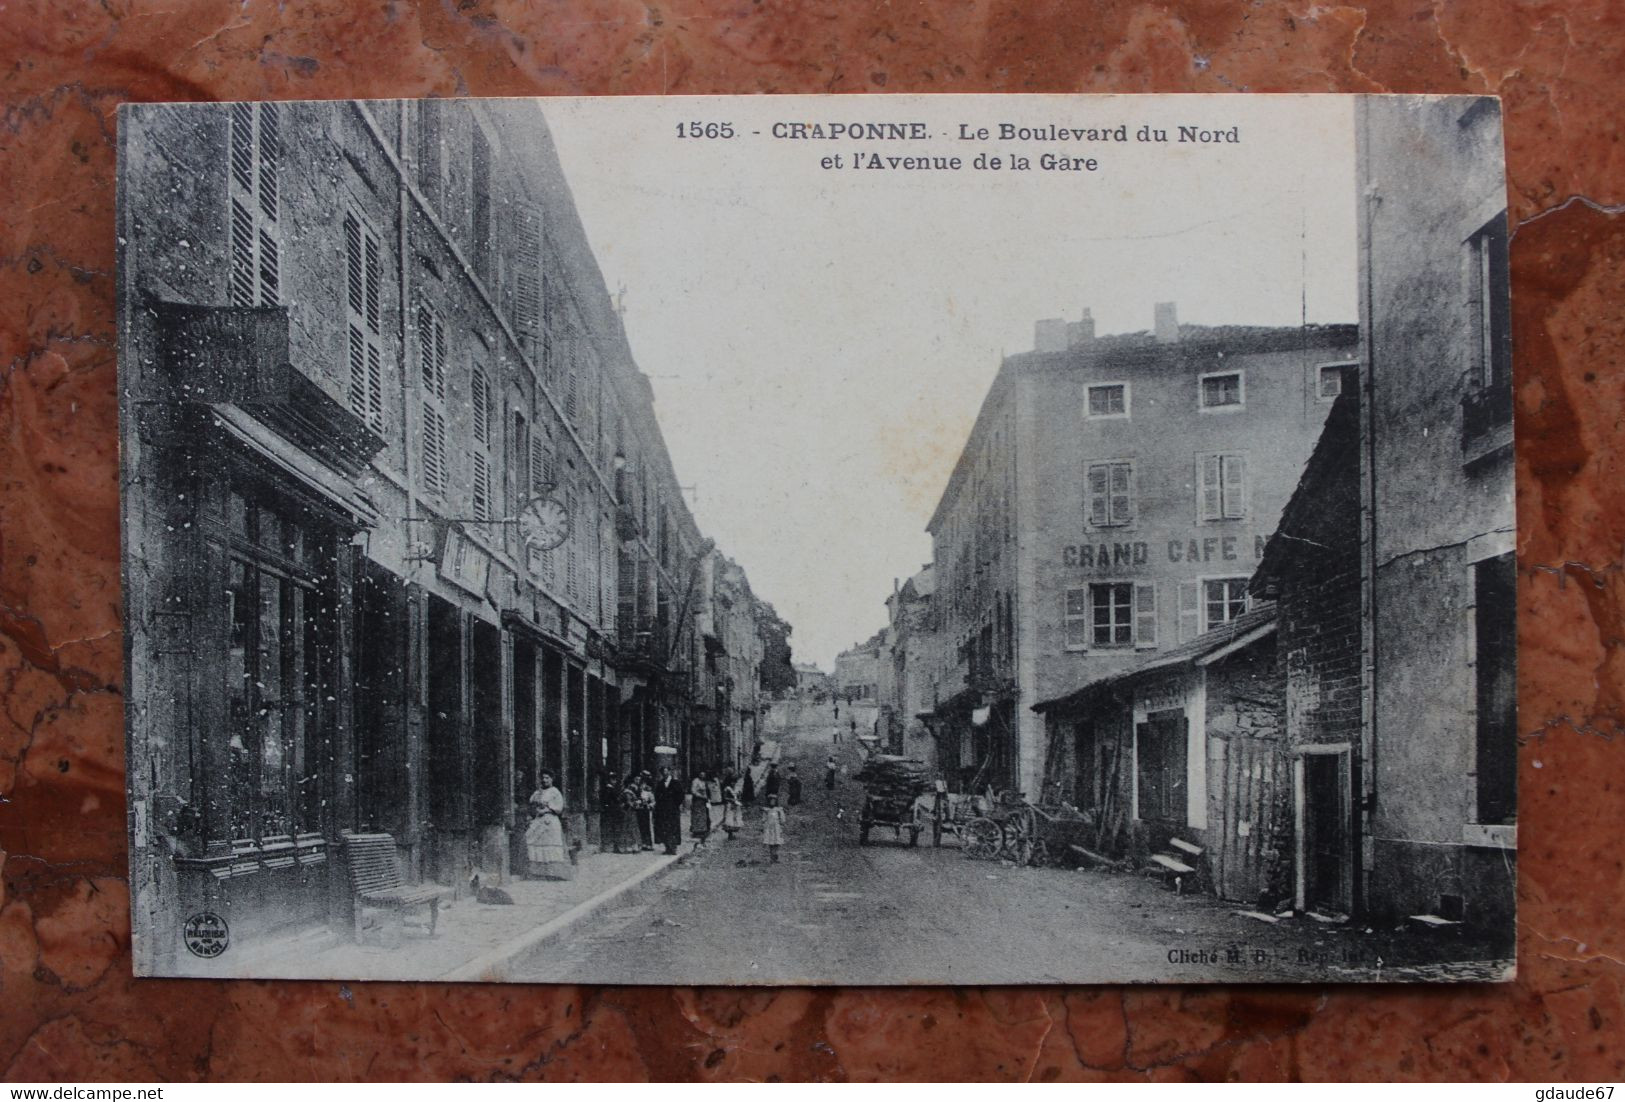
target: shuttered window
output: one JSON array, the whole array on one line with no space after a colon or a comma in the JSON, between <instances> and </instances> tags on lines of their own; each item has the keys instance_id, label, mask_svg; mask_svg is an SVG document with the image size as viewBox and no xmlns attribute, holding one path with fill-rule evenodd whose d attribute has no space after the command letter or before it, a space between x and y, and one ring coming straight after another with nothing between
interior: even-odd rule
<instances>
[{"instance_id":1,"label":"shuttered window","mask_svg":"<svg viewBox=\"0 0 1625 1102\"><path fill-rule=\"evenodd\" d=\"M1246 611L1248 606L1247 586L1249 580L1245 577L1204 579L1202 609L1203 613L1202 630L1209 631L1236 618Z\"/></svg>"},{"instance_id":2,"label":"shuttered window","mask_svg":"<svg viewBox=\"0 0 1625 1102\"><path fill-rule=\"evenodd\" d=\"M1134 518L1133 466L1131 461L1116 461L1089 465L1087 472L1089 524L1096 527L1123 526L1133 523Z\"/></svg>"},{"instance_id":3,"label":"shuttered window","mask_svg":"<svg viewBox=\"0 0 1625 1102\"><path fill-rule=\"evenodd\" d=\"M495 506L491 458L492 430L491 389L485 370L475 366L470 375L470 404L472 427L472 439L469 447L472 477L472 506L474 519L478 521L491 521L498 510Z\"/></svg>"},{"instance_id":4,"label":"shuttered window","mask_svg":"<svg viewBox=\"0 0 1625 1102\"><path fill-rule=\"evenodd\" d=\"M1157 633L1158 615L1157 592L1155 585L1151 583L1136 583L1134 587L1134 644L1137 649L1154 649L1157 645Z\"/></svg>"},{"instance_id":5,"label":"shuttered window","mask_svg":"<svg viewBox=\"0 0 1625 1102\"><path fill-rule=\"evenodd\" d=\"M446 380L446 339L444 325L437 313L427 306L421 306L418 313L418 337L422 395L422 429L420 447L424 489L431 494L444 494L449 484L447 425L445 406Z\"/></svg>"},{"instance_id":6,"label":"shuttered window","mask_svg":"<svg viewBox=\"0 0 1625 1102\"><path fill-rule=\"evenodd\" d=\"M1153 583L1110 582L1066 589L1063 613L1063 645L1067 651L1081 651L1096 647L1135 647L1143 650L1158 646L1158 604L1156 588Z\"/></svg>"},{"instance_id":7,"label":"shuttered window","mask_svg":"<svg viewBox=\"0 0 1625 1102\"><path fill-rule=\"evenodd\" d=\"M515 270L514 327L528 356L535 362L541 355L540 341L543 330L543 291L542 262L544 231L539 209L531 208L520 211L515 230Z\"/></svg>"},{"instance_id":8,"label":"shuttered window","mask_svg":"<svg viewBox=\"0 0 1625 1102\"><path fill-rule=\"evenodd\" d=\"M383 392L381 340L382 262L379 238L359 216L352 212L344 217L344 232L348 381L348 396L351 410L375 429L383 428Z\"/></svg>"},{"instance_id":9,"label":"shuttered window","mask_svg":"<svg viewBox=\"0 0 1625 1102\"><path fill-rule=\"evenodd\" d=\"M1244 456L1235 454L1210 454L1198 456L1198 507L1200 520L1206 521L1245 518L1247 509L1246 463Z\"/></svg>"},{"instance_id":10,"label":"shuttered window","mask_svg":"<svg viewBox=\"0 0 1625 1102\"><path fill-rule=\"evenodd\" d=\"M1181 643L1188 642L1201 633L1201 604L1200 581L1192 579L1179 582L1178 602L1179 628L1178 636Z\"/></svg>"},{"instance_id":11,"label":"shuttered window","mask_svg":"<svg viewBox=\"0 0 1625 1102\"><path fill-rule=\"evenodd\" d=\"M233 305L276 305L280 300L279 178L281 157L279 104L235 103L231 108L229 146L229 299Z\"/></svg>"}]
</instances>

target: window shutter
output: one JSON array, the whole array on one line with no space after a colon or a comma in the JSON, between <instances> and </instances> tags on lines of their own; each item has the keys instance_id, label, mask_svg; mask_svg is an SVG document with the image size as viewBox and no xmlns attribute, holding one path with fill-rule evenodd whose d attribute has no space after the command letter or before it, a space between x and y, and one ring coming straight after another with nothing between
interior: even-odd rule
<instances>
[{"instance_id":1,"label":"window shutter","mask_svg":"<svg viewBox=\"0 0 1625 1102\"><path fill-rule=\"evenodd\" d=\"M446 485L445 430L442 415L438 409L426 401L423 411L423 462L425 487L432 493L442 493Z\"/></svg>"},{"instance_id":2,"label":"window shutter","mask_svg":"<svg viewBox=\"0 0 1625 1102\"><path fill-rule=\"evenodd\" d=\"M547 449L544 437L539 428L533 434L530 445L531 451L530 466L531 482L530 487L532 493L541 493L550 479L550 472L548 468Z\"/></svg>"},{"instance_id":3,"label":"window shutter","mask_svg":"<svg viewBox=\"0 0 1625 1102\"><path fill-rule=\"evenodd\" d=\"M1205 521L1222 518L1223 513L1221 483L1221 464L1220 457L1215 455L1199 456L1199 485L1200 519Z\"/></svg>"},{"instance_id":4,"label":"window shutter","mask_svg":"<svg viewBox=\"0 0 1625 1102\"><path fill-rule=\"evenodd\" d=\"M349 402L351 410L361 417L365 417L368 403L368 389L366 355L366 343L362 334L355 324L348 325Z\"/></svg>"},{"instance_id":5,"label":"window shutter","mask_svg":"<svg viewBox=\"0 0 1625 1102\"><path fill-rule=\"evenodd\" d=\"M1131 523L1133 519L1132 488L1132 468L1130 463L1112 464L1110 475L1110 514L1112 523L1121 525Z\"/></svg>"},{"instance_id":6,"label":"window shutter","mask_svg":"<svg viewBox=\"0 0 1625 1102\"><path fill-rule=\"evenodd\" d=\"M1184 580L1179 583L1178 605L1179 613L1179 639L1181 643L1190 641L1200 635L1200 601L1199 580Z\"/></svg>"},{"instance_id":7,"label":"window shutter","mask_svg":"<svg viewBox=\"0 0 1625 1102\"><path fill-rule=\"evenodd\" d=\"M230 299L234 305L250 306L254 304L257 286L256 281L254 246L255 239L252 215L240 201L233 199L231 203L231 226Z\"/></svg>"},{"instance_id":8,"label":"window shutter","mask_svg":"<svg viewBox=\"0 0 1625 1102\"><path fill-rule=\"evenodd\" d=\"M375 427L381 427L383 422L382 394L383 388L381 354L377 345L369 343L367 347L367 417Z\"/></svg>"},{"instance_id":9,"label":"window shutter","mask_svg":"<svg viewBox=\"0 0 1625 1102\"><path fill-rule=\"evenodd\" d=\"M1108 465L1098 464L1088 468L1089 524L1093 526L1103 526L1109 523L1109 486L1110 478Z\"/></svg>"},{"instance_id":10,"label":"window shutter","mask_svg":"<svg viewBox=\"0 0 1625 1102\"><path fill-rule=\"evenodd\" d=\"M491 482L489 461L483 452L477 450L472 454L473 466L473 507L475 518L482 521L491 520Z\"/></svg>"},{"instance_id":11,"label":"window shutter","mask_svg":"<svg viewBox=\"0 0 1625 1102\"><path fill-rule=\"evenodd\" d=\"M278 179L280 157L279 122L278 106L274 103L262 103L258 106L259 120L258 165L259 205L266 218L275 221L278 216Z\"/></svg>"},{"instance_id":12,"label":"window shutter","mask_svg":"<svg viewBox=\"0 0 1625 1102\"><path fill-rule=\"evenodd\" d=\"M376 237L368 232L364 240L365 263L365 317L369 329L375 334L380 333L381 319L381 285L382 281L380 247Z\"/></svg>"},{"instance_id":13,"label":"window shutter","mask_svg":"<svg viewBox=\"0 0 1625 1102\"><path fill-rule=\"evenodd\" d=\"M230 156L232 177L239 188L246 192L252 192L254 185L254 155L253 104L239 102L232 105L230 131Z\"/></svg>"},{"instance_id":14,"label":"window shutter","mask_svg":"<svg viewBox=\"0 0 1625 1102\"><path fill-rule=\"evenodd\" d=\"M353 215L346 215L344 221L346 280L348 303L352 313L360 317L365 311L365 299L363 245L360 225Z\"/></svg>"},{"instance_id":15,"label":"window shutter","mask_svg":"<svg viewBox=\"0 0 1625 1102\"><path fill-rule=\"evenodd\" d=\"M471 376L471 402L474 438L477 446L489 446L490 440L489 386L483 372L476 369Z\"/></svg>"},{"instance_id":16,"label":"window shutter","mask_svg":"<svg viewBox=\"0 0 1625 1102\"><path fill-rule=\"evenodd\" d=\"M1087 650L1090 642L1090 609L1089 594L1087 588L1073 588L1066 591L1064 597L1065 602L1064 611L1065 636L1064 645L1067 650Z\"/></svg>"},{"instance_id":17,"label":"window shutter","mask_svg":"<svg viewBox=\"0 0 1625 1102\"><path fill-rule=\"evenodd\" d=\"M1246 515L1245 459L1241 456L1223 456L1222 464L1223 482L1223 515L1227 518L1240 518Z\"/></svg>"},{"instance_id":18,"label":"window shutter","mask_svg":"<svg viewBox=\"0 0 1625 1102\"><path fill-rule=\"evenodd\" d=\"M1157 636L1158 616L1156 587L1154 583L1136 583L1135 588L1135 644L1137 648L1148 649L1157 647Z\"/></svg>"}]
</instances>

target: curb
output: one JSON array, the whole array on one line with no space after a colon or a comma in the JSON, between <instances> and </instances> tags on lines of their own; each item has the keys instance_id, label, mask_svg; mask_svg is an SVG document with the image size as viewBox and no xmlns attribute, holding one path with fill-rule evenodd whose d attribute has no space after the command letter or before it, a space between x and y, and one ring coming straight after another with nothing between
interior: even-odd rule
<instances>
[{"instance_id":1,"label":"curb","mask_svg":"<svg viewBox=\"0 0 1625 1102\"><path fill-rule=\"evenodd\" d=\"M661 858L628 879L586 900L553 919L437 977L439 982L509 982L507 969L544 946L559 939L579 923L605 909L623 897L684 861L687 854Z\"/></svg>"}]
</instances>

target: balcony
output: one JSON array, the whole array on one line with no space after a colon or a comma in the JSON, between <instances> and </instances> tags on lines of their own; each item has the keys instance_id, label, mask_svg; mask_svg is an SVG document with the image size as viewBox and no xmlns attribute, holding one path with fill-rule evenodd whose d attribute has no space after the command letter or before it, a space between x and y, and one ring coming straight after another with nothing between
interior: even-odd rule
<instances>
[{"instance_id":1,"label":"balcony","mask_svg":"<svg viewBox=\"0 0 1625 1102\"><path fill-rule=\"evenodd\" d=\"M1510 383L1502 383L1473 390L1462 398L1462 445L1464 465L1471 465L1513 446L1513 394Z\"/></svg>"},{"instance_id":2,"label":"balcony","mask_svg":"<svg viewBox=\"0 0 1625 1102\"><path fill-rule=\"evenodd\" d=\"M290 318L286 307L229 307L160 302L152 304L162 336L162 378L155 387L169 402L238 407L294 445L353 479L385 445L384 437L290 362Z\"/></svg>"}]
</instances>

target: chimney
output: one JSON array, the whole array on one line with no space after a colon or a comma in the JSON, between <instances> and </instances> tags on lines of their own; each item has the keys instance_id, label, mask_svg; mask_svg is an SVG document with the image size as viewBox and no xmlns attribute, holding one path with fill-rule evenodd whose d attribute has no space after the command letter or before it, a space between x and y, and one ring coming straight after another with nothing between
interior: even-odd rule
<instances>
[{"instance_id":1,"label":"chimney","mask_svg":"<svg viewBox=\"0 0 1625 1102\"><path fill-rule=\"evenodd\" d=\"M1154 333L1157 343L1177 343L1179 339L1179 328L1176 311L1176 304L1173 302L1155 303L1154 310Z\"/></svg>"},{"instance_id":2,"label":"chimney","mask_svg":"<svg viewBox=\"0 0 1625 1102\"><path fill-rule=\"evenodd\" d=\"M1063 319L1043 319L1035 322L1034 351L1042 353L1064 351L1067 346L1067 325Z\"/></svg>"},{"instance_id":3,"label":"chimney","mask_svg":"<svg viewBox=\"0 0 1625 1102\"><path fill-rule=\"evenodd\" d=\"M1093 341L1095 337L1095 323L1089 308L1083 308L1081 320L1068 324L1067 329L1067 342L1069 348L1087 344Z\"/></svg>"}]
</instances>

